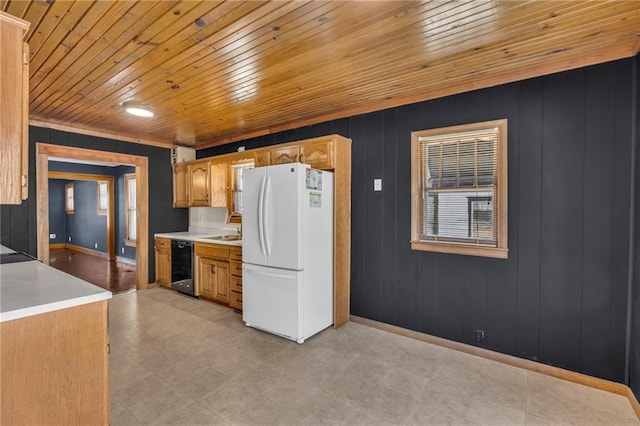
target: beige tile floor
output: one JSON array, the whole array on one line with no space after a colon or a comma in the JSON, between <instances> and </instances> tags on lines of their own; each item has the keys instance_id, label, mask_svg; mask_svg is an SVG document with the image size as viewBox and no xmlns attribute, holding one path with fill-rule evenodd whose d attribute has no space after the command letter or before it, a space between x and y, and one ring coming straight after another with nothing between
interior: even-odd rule
<instances>
[{"instance_id":1,"label":"beige tile floor","mask_svg":"<svg viewBox=\"0 0 640 426\"><path fill-rule=\"evenodd\" d=\"M110 303L111 369L111 424L115 426L147 424L172 425L481 425L640 425L626 398L349 322L338 330L328 329L301 345L244 326L241 315L225 307L188 298L166 289L156 289L115 296Z\"/></svg>"}]
</instances>

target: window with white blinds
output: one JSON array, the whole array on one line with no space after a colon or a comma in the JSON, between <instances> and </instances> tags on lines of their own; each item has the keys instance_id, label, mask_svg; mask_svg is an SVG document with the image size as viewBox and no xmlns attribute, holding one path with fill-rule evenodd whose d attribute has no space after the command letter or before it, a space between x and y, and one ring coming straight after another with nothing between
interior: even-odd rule
<instances>
[{"instance_id":1,"label":"window with white blinds","mask_svg":"<svg viewBox=\"0 0 640 426\"><path fill-rule=\"evenodd\" d=\"M424 250L507 258L506 235L506 195L506 120L493 121L417 132L412 133L412 248Z\"/></svg>"}]
</instances>

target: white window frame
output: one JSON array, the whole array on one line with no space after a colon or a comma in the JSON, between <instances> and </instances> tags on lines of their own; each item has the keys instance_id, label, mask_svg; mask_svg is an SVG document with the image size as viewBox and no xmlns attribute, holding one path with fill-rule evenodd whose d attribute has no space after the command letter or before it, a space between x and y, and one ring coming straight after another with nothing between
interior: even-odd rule
<instances>
[{"instance_id":1,"label":"white window frame","mask_svg":"<svg viewBox=\"0 0 640 426\"><path fill-rule=\"evenodd\" d=\"M411 191L412 197L411 220L411 249L417 250L498 258L508 258L508 225L507 198L508 194L507 181L507 119L489 121L413 132L411 132ZM420 161L420 152L421 138L427 138L437 141L438 137L448 139L458 133L480 132L497 127L496 165L494 173L495 185L493 192L493 208L495 213L496 241L496 246L476 243L472 241L467 242L435 241L422 238L420 225L425 219L423 209L423 195L425 191L420 178L424 165Z\"/></svg>"},{"instance_id":2,"label":"white window frame","mask_svg":"<svg viewBox=\"0 0 640 426\"><path fill-rule=\"evenodd\" d=\"M109 201L109 181L97 181L97 215L107 215L108 211Z\"/></svg>"},{"instance_id":3,"label":"white window frame","mask_svg":"<svg viewBox=\"0 0 640 426\"><path fill-rule=\"evenodd\" d=\"M65 214L75 214L75 192L73 183L66 183L65 186Z\"/></svg>"}]
</instances>

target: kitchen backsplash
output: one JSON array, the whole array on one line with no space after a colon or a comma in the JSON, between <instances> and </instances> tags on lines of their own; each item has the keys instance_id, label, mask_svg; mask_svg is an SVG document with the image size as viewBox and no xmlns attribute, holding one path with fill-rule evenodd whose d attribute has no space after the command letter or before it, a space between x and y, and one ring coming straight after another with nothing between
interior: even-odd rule
<instances>
[{"instance_id":1,"label":"kitchen backsplash","mask_svg":"<svg viewBox=\"0 0 640 426\"><path fill-rule=\"evenodd\" d=\"M226 227L227 208L223 207L193 207L189 209L189 226L190 230L193 228L215 228Z\"/></svg>"}]
</instances>

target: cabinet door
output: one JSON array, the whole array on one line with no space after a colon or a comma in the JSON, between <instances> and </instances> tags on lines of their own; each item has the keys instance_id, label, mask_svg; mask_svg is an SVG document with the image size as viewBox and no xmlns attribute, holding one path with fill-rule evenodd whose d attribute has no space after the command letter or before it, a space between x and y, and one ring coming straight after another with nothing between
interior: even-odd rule
<instances>
[{"instance_id":1,"label":"cabinet door","mask_svg":"<svg viewBox=\"0 0 640 426\"><path fill-rule=\"evenodd\" d=\"M221 261L214 261L214 281L215 285L214 290L215 291L214 298L216 301L221 302L226 304L229 303L229 263Z\"/></svg>"},{"instance_id":2,"label":"cabinet door","mask_svg":"<svg viewBox=\"0 0 640 426\"><path fill-rule=\"evenodd\" d=\"M28 114L28 99L25 95L28 89L28 65L24 64L28 56L23 39L29 23L0 11L0 37L2 44L0 51L0 102L2 109L0 116L0 140L2 144L2 155L0 155L0 180L2 187L0 194L0 204L21 204L27 193L26 189L28 173L24 174L24 170L28 165L28 147L24 145L28 142Z\"/></svg>"},{"instance_id":3,"label":"cabinet door","mask_svg":"<svg viewBox=\"0 0 640 426\"><path fill-rule=\"evenodd\" d=\"M156 282L160 285L167 287L171 286L171 252L164 249L158 249L156 252Z\"/></svg>"},{"instance_id":4,"label":"cabinet door","mask_svg":"<svg viewBox=\"0 0 640 426\"><path fill-rule=\"evenodd\" d=\"M228 182L228 163L217 163L211 165L211 207L227 207L227 189L229 185Z\"/></svg>"},{"instance_id":5,"label":"cabinet door","mask_svg":"<svg viewBox=\"0 0 640 426\"><path fill-rule=\"evenodd\" d=\"M272 149L270 155L270 161L272 165L290 163L298 161L298 152L299 154L298 146L289 146L282 148L276 149Z\"/></svg>"},{"instance_id":6,"label":"cabinet door","mask_svg":"<svg viewBox=\"0 0 640 426\"><path fill-rule=\"evenodd\" d=\"M270 159L271 158L270 151L266 150L258 150L255 154L255 167L260 167L267 166L271 164Z\"/></svg>"},{"instance_id":7,"label":"cabinet door","mask_svg":"<svg viewBox=\"0 0 640 426\"><path fill-rule=\"evenodd\" d=\"M190 186L190 206L210 206L210 161L205 161L203 162L197 162L189 164Z\"/></svg>"},{"instance_id":8,"label":"cabinet door","mask_svg":"<svg viewBox=\"0 0 640 426\"><path fill-rule=\"evenodd\" d=\"M159 285L170 287L171 283L171 252L170 239L160 238L156 238L155 242L156 282Z\"/></svg>"},{"instance_id":9,"label":"cabinet door","mask_svg":"<svg viewBox=\"0 0 640 426\"><path fill-rule=\"evenodd\" d=\"M182 163L173 165L173 207L189 207L189 169L188 164Z\"/></svg>"},{"instance_id":10,"label":"cabinet door","mask_svg":"<svg viewBox=\"0 0 640 426\"><path fill-rule=\"evenodd\" d=\"M308 164L313 168L322 169L330 169L334 167L333 158L334 158L333 151L333 141L320 141L316 142L305 143L300 145L300 162Z\"/></svg>"},{"instance_id":11,"label":"cabinet door","mask_svg":"<svg viewBox=\"0 0 640 426\"><path fill-rule=\"evenodd\" d=\"M215 281L215 263L216 261L210 258L197 256L196 259L196 282L197 294L210 298L214 298L215 292L214 290L215 286L214 279Z\"/></svg>"}]
</instances>

